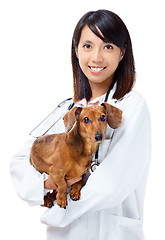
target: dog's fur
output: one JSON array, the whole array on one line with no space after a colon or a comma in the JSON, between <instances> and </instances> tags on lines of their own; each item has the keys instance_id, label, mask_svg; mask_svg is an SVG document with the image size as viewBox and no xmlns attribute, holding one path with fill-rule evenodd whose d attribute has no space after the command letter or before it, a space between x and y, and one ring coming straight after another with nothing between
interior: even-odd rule
<instances>
[{"instance_id":1,"label":"dog's fur","mask_svg":"<svg viewBox=\"0 0 165 240\"><path fill-rule=\"evenodd\" d=\"M115 107L107 103L103 103L102 106L95 106L84 108L75 107L68 112L63 118L65 127L66 129L66 133L47 135L39 138L35 140L33 144L31 149L30 162L38 171L42 173L44 172L50 175L53 181L57 188L57 203L61 208L66 208L67 202L67 185L66 180L78 178L87 172L91 165L91 160L97 149L100 142L104 140L104 133L106 129L108 123L110 127L114 129L120 126L122 118L122 111ZM73 200L78 200L80 197L80 192L82 185L82 180L73 186L70 195ZM100 116L106 116L105 120Z\"/></svg>"}]
</instances>

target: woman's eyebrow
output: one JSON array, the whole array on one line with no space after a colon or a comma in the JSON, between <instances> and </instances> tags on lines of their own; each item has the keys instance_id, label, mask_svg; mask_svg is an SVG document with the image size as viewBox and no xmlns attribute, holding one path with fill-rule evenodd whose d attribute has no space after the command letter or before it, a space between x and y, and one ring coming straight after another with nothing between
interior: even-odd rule
<instances>
[{"instance_id":1,"label":"woman's eyebrow","mask_svg":"<svg viewBox=\"0 0 165 240\"><path fill-rule=\"evenodd\" d=\"M113 44L113 42L108 40L109 39L104 39L104 41L103 42L107 44Z\"/></svg>"},{"instance_id":2,"label":"woman's eyebrow","mask_svg":"<svg viewBox=\"0 0 165 240\"><path fill-rule=\"evenodd\" d=\"M102 42L105 44L113 44L113 42L112 42L107 39L106 39ZM83 43L92 44L93 42L89 40L85 40L81 43L85 44Z\"/></svg>"},{"instance_id":3,"label":"woman's eyebrow","mask_svg":"<svg viewBox=\"0 0 165 240\"><path fill-rule=\"evenodd\" d=\"M89 40L85 40L85 41L82 42L85 43L91 44L92 42Z\"/></svg>"}]
</instances>

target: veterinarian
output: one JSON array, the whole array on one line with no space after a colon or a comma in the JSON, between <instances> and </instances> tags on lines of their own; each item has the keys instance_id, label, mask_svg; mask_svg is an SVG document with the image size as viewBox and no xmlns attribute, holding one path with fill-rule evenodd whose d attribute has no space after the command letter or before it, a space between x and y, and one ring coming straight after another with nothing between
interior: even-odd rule
<instances>
[{"instance_id":1,"label":"veterinarian","mask_svg":"<svg viewBox=\"0 0 165 240\"><path fill-rule=\"evenodd\" d=\"M123 21L115 14L106 10L100 10L92 12L88 12L81 18L76 27L73 35L72 48L72 59L73 71L74 93L73 99L64 101L32 134L22 148L19 153L13 156L11 164L11 176L18 195L32 206L43 204L44 196L49 189L56 189L50 177L44 173L42 174L36 171L29 161L30 151L32 144L35 139L34 135L39 136L46 134L65 132L62 116L74 105L84 107L98 105L105 101L114 106L122 110L122 123L120 127L114 130L107 126L105 141L100 144L98 154L93 158L92 162L95 166L97 170L91 172L89 177L85 185L81 191L81 199L75 202L70 199L68 194L68 205L66 209L62 209L55 203L53 207L45 211L41 218L42 223L47 224L47 240L73 240L77 239L82 240L86 239L93 240L140 240L144 239L143 228L143 207L146 183L150 161L151 149L151 135L150 118L145 99L138 93L132 90L135 83L135 72L134 61L131 42L129 33ZM74 179L67 183L70 186L80 179Z\"/></svg>"}]
</instances>

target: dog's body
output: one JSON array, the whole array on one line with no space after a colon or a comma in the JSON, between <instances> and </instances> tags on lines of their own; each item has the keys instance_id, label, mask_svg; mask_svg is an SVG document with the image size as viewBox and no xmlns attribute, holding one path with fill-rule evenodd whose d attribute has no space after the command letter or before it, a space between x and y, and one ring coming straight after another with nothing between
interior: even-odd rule
<instances>
[{"instance_id":1,"label":"dog's body","mask_svg":"<svg viewBox=\"0 0 165 240\"><path fill-rule=\"evenodd\" d=\"M104 102L103 106L97 106L85 108L81 108L75 107L67 113L64 117L64 122L67 132L65 133L48 135L36 139L32 146L31 153L30 162L38 171L42 173L44 172L50 175L54 183L57 187L57 204L64 208L66 207L67 203L67 187L66 180L70 179L74 179L79 177L86 173L89 168L91 164L91 160L98 147L99 143L104 140L104 133L107 126L107 122L113 128L117 128L121 123L122 111ZM82 180L75 184L72 188L70 195L73 200L78 200L80 197L80 192L82 185Z\"/></svg>"}]
</instances>

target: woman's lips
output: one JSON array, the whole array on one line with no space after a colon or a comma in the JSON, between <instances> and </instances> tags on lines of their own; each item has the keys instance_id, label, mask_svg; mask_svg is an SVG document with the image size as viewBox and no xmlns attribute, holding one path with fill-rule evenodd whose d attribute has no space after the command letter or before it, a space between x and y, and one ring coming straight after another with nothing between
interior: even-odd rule
<instances>
[{"instance_id":1,"label":"woman's lips","mask_svg":"<svg viewBox=\"0 0 165 240\"><path fill-rule=\"evenodd\" d=\"M91 72L94 73L99 73L103 71L106 67L100 67L88 66Z\"/></svg>"}]
</instances>

